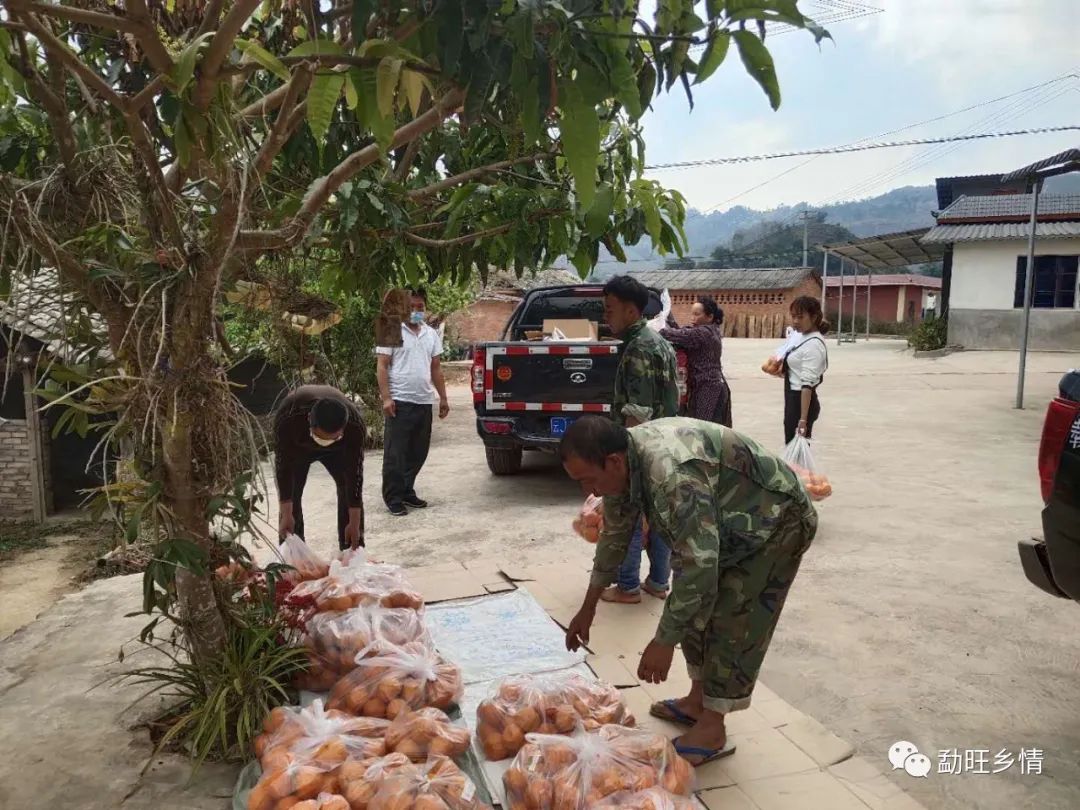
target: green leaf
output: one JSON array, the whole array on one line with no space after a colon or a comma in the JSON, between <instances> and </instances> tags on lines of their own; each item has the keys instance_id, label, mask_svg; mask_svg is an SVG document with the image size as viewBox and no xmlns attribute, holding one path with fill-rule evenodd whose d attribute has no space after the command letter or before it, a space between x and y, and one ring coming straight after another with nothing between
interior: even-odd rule
<instances>
[{"instance_id":1,"label":"green leaf","mask_svg":"<svg viewBox=\"0 0 1080 810\"><path fill-rule=\"evenodd\" d=\"M237 47L245 56L241 61L253 61L265 68L286 82L290 80L291 76L290 72L278 58L265 49L258 42L239 39L235 42Z\"/></svg>"},{"instance_id":2,"label":"green leaf","mask_svg":"<svg viewBox=\"0 0 1080 810\"><path fill-rule=\"evenodd\" d=\"M176 155L181 167L185 167L189 164L191 153L191 135L182 111L178 116L174 126L173 139Z\"/></svg>"},{"instance_id":3,"label":"green leaf","mask_svg":"<svg viewBox=\"0 0 1080 810\"><path fill-rule=\"evenodd\" d=\"M768 96L772 109L776 110L780 105L781 99L780 90L773 60L768 50L758 37L748 31L737 31L732 34L738 47L742 61L750 75L755 79Z\"/></svg>"},{"instance_id":4,"label":"green leaf","mask_svg":"<svg viewBox=\"0 0 1080 810\"><path fill-rule=\"evenodd\" d=\"M393 116L383 116L378 109L377 100L377 85L376 70L354 68L349 72L353 83L357 90L358 100L357 117L375 138L380 149L384 154L391 144L395 129Z\"/></svg>"},{"instance_id":5,"label":"green leaf","mask_svg":"<svg viewBox=\"0 0 1080 810\"><path fill-rule=\"evenodd\" d=\"M395 98L403 62L400 58L386 57L380 61L376 71L376 91L377 107L380 115L384 117L393 116Z\"/></svg>"},{"instance_id":6,"label":"green leaf","mask_svg":"<svg viewBox=\"0 0 1080 810\"><path fill-rule=\"evenodd\" d=\"M717 31L710 39L702 56L694 83L699 84L708 79L719 67L726 57L731 41L731 34L727 31Z\"/></svg>"},{"instance_id":7,"label":"green leaf","mask_svg":"<svg viewBox=\"0 0 1080 810\"><path fill-rule=\"evenodd\" d=\"M368 21L377 7L377 0L353 0L352 19L352 24L353 40L358 41L362 40L367 26Z\"/></svg>"},{"instance_id":8,"label":"green leaf","mask_svg":"<svg viewBox=\"0 0 1080 810\"><path fill-rule=\"evenodd\" d=\"M345 52L341 45L333 41L320 39L315 39L304 42L292 49L287 55L287 57L304 57L316 55L329 55L338 56L345 55Z\"/></svg>"},{"instance_id":9,"label":"green leaf","mask_svg":"<svg viewBox=\"0 0 1080 810\"><path fill-rule=\"evenodd\" d=\"M572 263L578 271L580 278L585 279L591 271L593 266L591 258L591 252L590 247L584 239L579 243L577 251L571 259Z\"/></svg>"},{"instance_id":10,"label":"green leaf","mask_svg":"<svg viewBox=\"0 0 1080 810\"><path fill-rule=\"evenodd\" d=\"M182 51L177 59L170 76L175 88L176 93L180 95L193 78L195 68L201 46L212 36L213 32L207 32L189 43Z\"/></svg>"},{"instance_id":11,"label":"green leaf","mask_svg":"<svg viewBox=\"0 0 1080 810\"><path fill-rule=\"evenodd\" d=\"M650 105L657 86L657 73L656 69L651 61L646 61L637 78L638 91L641 108L643 110L647 109Z\"/></svg>"},{"instance_id":12,"label":"green leaf","mask_svg":"<svg viewBox=\"0 0 1080 810\"><path fill-rule=\"evenodd\" d=\"M437 4L439 42L441 47L440 52L441 67L445 74L452 76L456 75L460 64L460 59L464 42L465 30L462 3L458 2Z\"/></svg>"},{"instance_id":13,"label":"green leaf","mask_svg":"<svg viewBox=\"0 0 1080 810\"><path fill-rule=\"evenodd\" d=\"M637 77L625 52L618 48L609 47L608 52L611 69L610 79L615 89L618 99L632 119L636 120L641 116L644 110L640 91L637 82Z\"/></svg>"},{"instance_id":14,"label":"green leaf","mask_svg":"<svg viewBox=\"0 0 1080 810\"><path fill-rule=\"evenodd\" d=\"M609 183L605 182L598 186L594 201L586 213L585 221L588 234L594 238L599 238L607 228L614 204L614 189Z\"/></svg>"},{"instance_id":15,"label":"green leaf","mask_svg":"<svg viewBox=\"0 0 1080 810\"><path fill-rule=\"evenodd\" d=\"M359 104L359 97L357 88L353 78L353 70L346 74L345 91L345 96L348 109L352 110L356 110Z\"/></svg>"},{"instance_id":16,"label":"green leaf","mask_svg":"<svg viewBox=\"0 0 1080 810\"><path fill-rule=\"evenodd\" d=\"M473 124L479 117L486 103L494 77L494 72L490 61L486 54L481 54L473 68L473 72L467 88L464 110L464 119L467 125Z\"/></svg>"},{"instance_id":17,"label":"green leaf","mask_svg":"<svg viewBox=\"0 0 1080 810\"><path fill-rule=\"evenodd\" d=\"M422 99L424 87L424 78L421 74L407 69L401 70L400 85L400 89L405 95L411 112L414 117L418 115Z\"/></svg>"},{"instance_id":18,"label":"green leaf","mask_svg":"<svg viewBox=\"0 0 1080 810\"><path fill-rule=\"evenodd\" d=\"M320 149L323 145L338 101L345 83L345 75L337 73L320 73L313 76L307 97L307 120L313 136Z\"/></svg>"},{"instance_id":19,"label":"green leaf","mask_svg":"<svg viewBox=\"0 0 1080 810\"><path fill-rule=\"evenodd\" d=\"M600 155L600 122L595 106L585 102L580 91L575 84L566 83L560 87L560 130L564 155L574 180L579 205L586 209L592 204L596 189L596 176Z\"/></svg>"}]
</instances>

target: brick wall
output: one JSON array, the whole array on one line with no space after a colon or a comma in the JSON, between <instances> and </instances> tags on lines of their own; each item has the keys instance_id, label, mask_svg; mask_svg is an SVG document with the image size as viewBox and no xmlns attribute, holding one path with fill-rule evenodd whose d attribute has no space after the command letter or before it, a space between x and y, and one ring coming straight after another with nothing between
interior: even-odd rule
<instances>
[{"instance_id":1,"label":"brick wall","mask_svg":"<svg viewBox=\"0 0 1080 810\"><path fill-rule=\"evenodd\" d=\"M821 298L821 283L812 277L808 277L796 287L778 290L671 290L672 310L677 321L683 325L688 324L691 309L697 298L703 295L712 295L724 312L724 336L729 337L777 338L783 336L784 328L790 324L790 304L797 296L808 295Z\"/></svg>"},{"instance_id":2,"label":"brick wall","mask_svg":"<svg viewBox=\"0 0 1080 810\"><path fill-rule=\"evenodd\" d=\"M33 494L31 478L31 463L29 437L26 420L10 420L0 424L0 518L24 520L33 518Z\"/></svg>"},{"instance_id":3,"label":"brick wall","mask_svg":"<svg viewBox=\"0 0 1080 810\"><path fill-rule=\"evenodd\" d=\"M922 305L924 288L913 285L874 285L870 294L871 323L893 323L905 320L912 321L907 315L909 303L913 304L913 322L917 323L922 320ZM840 297L838 288L829 288L826 310L831 320L835 321ZM860 318L866 317L866 286L858 288L855 298L855 315ZM843 297L843 312L845 323L849 322L852 311L852 286L845 286Z\"/></svg>"},{"instance_id":4,"label":"brick wall","mask_svg":"<svg viewBox=\"0 0 1080 810\"><path fill-rule=\"evenodd\" d=\"M449 316L447 323L447 336L463 344L479 343L499 340L506 324L517 305L517 301L489 300L481 300L473 303L466 309Z\"/></svg>"}]
</instances>

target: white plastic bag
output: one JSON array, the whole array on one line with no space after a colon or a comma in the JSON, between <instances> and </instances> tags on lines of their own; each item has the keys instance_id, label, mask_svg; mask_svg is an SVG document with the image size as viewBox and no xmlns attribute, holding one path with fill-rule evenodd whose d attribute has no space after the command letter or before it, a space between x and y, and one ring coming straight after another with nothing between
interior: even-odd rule
<instances>
[{"instance_id":1,"label":"white plastic bag","mask_svg":"<svg viewBox=\"0 0 1080 810\"><path fill-rule=\"evenodd\" d=\"M798 346L802 339L802 334L789 325L785 333L786 337L785 342L774 351L761 366L762 371L773 376L783 377L783 360L791 350Z\"/></svg>"},{"instance_id":2,"label":"white plastic bag","mask_svg":"<svg viewBox=\"0 0 1080 810\"><path fill-rule=\"evenodd\" d=\"M648 327L658 332L667 326L667 321L671 311L671 298L668 290L665 288L660 297L661 303L661 311L647 323Z\"/></svg>"},{"instance_id":3,"label":"white plastic bag","mask_svg":"<svg viewBox=\"0 0 1080 810\"><path fill-rule=\"evenodd\" d=\"M832 488L828 478L822 471L820 466L815 460L808 440L803 435L797 435L786 447L782 458L798 476L811 499L815 501L823 500L832 494Z\"/></svg>"}]
</instances>

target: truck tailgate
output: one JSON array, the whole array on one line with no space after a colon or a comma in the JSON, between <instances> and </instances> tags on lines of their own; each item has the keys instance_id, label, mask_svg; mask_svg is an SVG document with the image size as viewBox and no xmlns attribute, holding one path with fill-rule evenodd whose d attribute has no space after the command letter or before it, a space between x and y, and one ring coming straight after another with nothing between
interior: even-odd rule
<instances>
[{"instance_id":1,"label":"truck tailgate","mask_svg":"<svg viewBox=\"0 0 1080 810\"><path fill-rule=\"evenodd\" d=\"M605 342L601 343L516 343L488 345L486 353L485 386L486 409L491 410L564 412L569 411L610 412L621 343Z\"/></svg>"}]
</instances>

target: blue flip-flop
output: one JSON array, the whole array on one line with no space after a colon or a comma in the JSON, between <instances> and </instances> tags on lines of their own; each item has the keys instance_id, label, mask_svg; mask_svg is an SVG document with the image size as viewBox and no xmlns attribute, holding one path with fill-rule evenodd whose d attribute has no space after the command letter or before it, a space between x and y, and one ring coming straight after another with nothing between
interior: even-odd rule
<instances>
[{"instance_id":1,"label":"blue flip-flop","mask_svg":"<svg viewBox=\"0 0 1080 810\"><path fill-rule=\"evenodd\" d=\"M701 757L700 761L692 763L693 767L698 767L710 762L725 758L735 753L737 747L728 741L723 748L717 749L713 749L691 746L685 746L674 740L674 748L679 755L684 757L688 756Z\"/></svg>"},{"instance_id":2,"label":"blue flip-flop","mask_svg":"<svg viewBox=\"0 0 1080 810\"><path fill-rule=\"evenodd\" d=\"M688 726L692 726L696 724L697 720L679 709L676 704L678 702L674 699L668 699L652 704L649 711L650 715L659 719L674 723ZM666 711L661 710L659 707L663 707Z\"/></svg>"}]
</instances>

